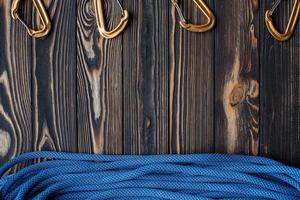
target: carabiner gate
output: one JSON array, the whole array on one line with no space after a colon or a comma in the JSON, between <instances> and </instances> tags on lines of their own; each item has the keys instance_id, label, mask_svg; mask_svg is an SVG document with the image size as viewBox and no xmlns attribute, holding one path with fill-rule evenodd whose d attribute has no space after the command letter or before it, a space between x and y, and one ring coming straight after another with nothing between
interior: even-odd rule
<instances>
[{"instance_id":1,"label":"carabiner gate","mask_svg":"<svg viewBox=\"0 0 300 200\"><path fill-rule=\"evenodd\" d=\"M42 0L33 0L34 6L36 7L37 11L42 23L42 29L40 30L34 30L30 28L29 27L19 16L18 12L20 7L21 0L13 0L11 10L11 14L13 18L13 19L18 20L24 25L27 30L28 34L33 37L38 38L46 36L50 31L51 29L51 23L50 18L49 18L42 2Z\"/></svg>"}]
</instances>

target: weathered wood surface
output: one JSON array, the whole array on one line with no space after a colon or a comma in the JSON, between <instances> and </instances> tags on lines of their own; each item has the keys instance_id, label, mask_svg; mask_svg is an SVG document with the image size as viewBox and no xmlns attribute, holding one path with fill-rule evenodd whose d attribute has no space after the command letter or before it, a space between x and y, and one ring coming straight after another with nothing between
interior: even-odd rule
<instances>
[{"instance_id":1,"label":"weathered wood surface","mask_svg":"<svg viewBox=\"0 0 300 200\"><path fill-rule=\"evenodd\" d=\"M92 0L45 0L45 4L52 20L53 30L49 36L40 40L30 38L23 27L10 18L10 1L0 0L0 164L24 152L46 150L114 154L147 154L224 152L268 156L295 166L300 166L300 42L299 24L293 38L283 44L274 40L267 31L264 22L264 11L271 6L272 0L206 0L217 17L217 26L211 31L203 34L188 32L180 28L177 15L169 0L148 0L122 1L123 6L131 13L129 25L121 36L111 40L103 39L98 32ZM199 23L205 19L191 1L179 1L184 15L190 22ZM120 18L120 11L116 1L106 1L106 16L108 28L114 27ZM34 7L29 0L22 4L22 15L26 22L37 27L39 23ZM286 25L293 2L284 1L276 11L275 18L277 24Z\"/></svg>"},{"instance_id":2,"label":"weathered wood surface","mask_svg":"<svg viewBox=\"0 0 300 200\"><path fill-rule=\"evenodd\" d=\"M77 3L72 0L65 0L63 1L47 1L45 5L54 25L51 34L46 38L39 40L29 37L24 27L12 20L10 16L10 1L0 1L1 29L1 42L0 91L0 155L1 163L23 152L32 151L48 150L63 151L77 151L76 94L76 13ZM39 23L38 17L36 11L33 7L32 3L26 1L26 4L22 4L22 17L28 23L38 27ZM32 12L32 16L27 14Z\"/></svg>"},{"instance_id":3,"label":"weathered wood surface","mask_svg":"<svg viewBox=\"0 0 300 200\"><path fill-rule=\"evenodd\" d=\"M124 7L131 13L135 13L131 18L131 22L128 28L122 36L123 56L123 114L123 152L127 154L145 154L168 153L171 145L170 136L168 130L169 117L168 96L170 66L169 59L170 53L169 49L170 41L170 9L168 9L168 2L162 1L142 0L144 1L124 1Z\"/></svg>"},{"instance_id":4,"label":"weathered wood surface","mask_svg":"<svg viewBox=\"0 0 300 200\"><path fill-rule=\"evenodd\" d=\"M33 141L32 116L32 90L31 86L32 72L32 42L31 38L27 36L26 30L19 24L14 23L10 15L10 1L0 1L0 28L1 32L0 37L1 44L0 51L0 164L18 155L23 152L32 151L34 146ZM25 2L22 11L28 13L32 12L31 5ZM31 20L31 16L27 15L24 19L29 21Z\"/></svg>"},{"instance_id":5,"label":"weathered wood surface","mask_svg":"<svg viewBox=\"0 0 300 200\"><path fill-rule=\"evenodd\" d=\"M243 1L236 0L232 1L215 1L215 11L218 20L218 24L215 30L215 50L214 54L215 62L215 145L217 152L243 153L255 155L258 155L259 145L259 86L259 38L259 8L258 1Z\"/></svg>"},{"instance_id":6,"label":"weathered wood surface","mask_svg":"<svg viewBox=\"0 0 300 200\"><path fill-rule=\"evenodd\" d=\"M46 6L53 22L52 30L51 34L43 39L33 40L32 75L32 95L33 109L32 113L33 135L33 139L32 144L35 151L44 150L69 151L77 151L76 114L76 24L77 6L75 0L68 0L60 1L52 0L47 2Z\"/></svg>"},{"instance_id":7,"label":"weathered wood surface","mask_svg":"<svg viewBox=\"0 0 300 200\"><path fill-rule=\"evenodd\" d=\"M300 55L300 34L299 23L292 39L287 42L279 43L270 36L261 23L262 30L259 37L265 38L261 42L260 48L261 48L260 56L261 60L261 97L261 121L260 125L261 131L261 137L260 150L262 155L266 155L289 164L300 166ZM284 1L283 6L279 7L273 19L281 30L285 29L294 1ZM272 1L268 0L269 1L262 1L262 10L265 9L271 5Z\"/></svg>"},{"instance_id":8,"label":"weathered wood surface","mask_svg":"<svg viewBox=\"0 0 300 200\"><path fill-rule=\"evenodd\" d=\"M170 120L169 125L171 140L171 153L192 153L209 152L214 151L214 102L213 98L214 92L214 40L213 42L214 31L201 34L193 33L186 31L179 26L178 16L173 8L170 33L171 33L170 39L171 59L169 64L171 68L169 74L169 99L170 109L169 114ZM191 1L186 1L181 6L185 18L194 23L202 23L205 19L201 13L196 9L195 4ZM206 1L212 7L214 6L213 1ZM168 3L170 8L170 1Z\"/></svg>"},{"instance_id":9,"label":"weathered wood surface","mask_svg":"<svg viewBox=\"0 0 300 200\"><path fill-rule=\"evenodd\" d=\"M112 40L103 39L100 35L97 28L93 5L93 2L89 0L77 0L77 53L77 100L78 138L78 147L80 152L107 153L122 153L122 142L123 138L122 133L122 116L123 112L122 107L122 73L123 69L122 62L122 36ZM113 27L119 22L115 19L121 15L116 3L106 5L106 14L110 13L107 23L107 27Z\"/></svg>"}]
</instances>

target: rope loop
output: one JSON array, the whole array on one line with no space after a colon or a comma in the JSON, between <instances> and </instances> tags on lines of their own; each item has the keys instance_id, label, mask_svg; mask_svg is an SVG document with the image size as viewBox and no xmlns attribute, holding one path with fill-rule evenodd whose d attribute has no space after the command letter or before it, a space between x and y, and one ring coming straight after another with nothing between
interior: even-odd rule
<instances>
[{"instance_id":1,"label":"rope loop","mask_svg":"<svg viewBox=\"0 0 300 200\"><path fill-rule=\"evenodd\" d=\"M85 199L162 199L176 200L178 199L189 200L226 199L300 199L300 169L289 167L270 159L259 157L233 155L215 154L174 155L122 156L65 153L53 152L33 152L21 155L3 165L0 169L0 199L11 200L18 200L33 199L37 200L56 199L66 200ZM37 159L46 160L42 162L30 165L11 175L4 176L8 170L17 164Z\"/></svg>"}]
</instances>

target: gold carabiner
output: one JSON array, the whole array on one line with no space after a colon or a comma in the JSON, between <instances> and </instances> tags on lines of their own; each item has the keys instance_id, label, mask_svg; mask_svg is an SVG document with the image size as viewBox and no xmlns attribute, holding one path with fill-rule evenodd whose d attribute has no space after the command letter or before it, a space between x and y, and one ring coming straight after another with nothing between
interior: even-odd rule
<instances>
[{"instance_id":1,"label":"gold carabiner","mask_svg":"<svg viewBox=\"0 0 300 200\"><path fill-rule=\"evenodd\" d=\"M189 31L194 32L206 32L212 29L214 26L216 22L216 21L215 17L213 13L209 8L203 1L204 0L193 0L194 2L197 6L203 13L207 19L207 22L204 24L199 25L187 23L177 2L177 0L171 0L178 13L180 17L180 23L181 27Z\"/></svg>"},{"instance_id":2,"label":"gold carabiner","mask_svg":"<svg viewBox=\"0 0 300 200\"><path fill-rule=\"evenodd\" d=\"M29 27L24 21L20 18L18 13L21 1L22 0L13 0L11 10L11 14L13 18L13 19L18 20L24 25L27 30L28 34L33 37L38 38L46 36L50 31L51 29L51 22L43 5L42 0L33 0L34 6L36 7L38 14L41 19L42 25L42 29L40 30L34 30L30 28Z\"/></svg>"},{"instance_id":3,"label":"gold carabiner","mask_svg":"<svg viewBox=\"0 0 300 200\"><path fill-rule=\"evenodd\" d=\"M100 33L104 38L111 39L117 37L126 27L128 22L129 16L129 15L128 11L124 10L119 1L120 0L117 0L118 4L120 7L122 11L122 17L120 22L117 27L110 31L107 31L106 26L105 20L104 9L103 0L94 0L95 13L98 27Z\"/></svg>"},{"instance_id":4,"label":"gold carabiner","mask_svg":"<svg viewBox=\"0 0 300 200\"><path fill-rule=\"evenodd\" d=\"M279 41L285 41L291 38L295 30L296 25L299 17L300 11L300 0L295 0L295 4L294 4L290 18L286 29L284 33L279 32L275 26L272 19L272 15L275 10L278 6L280 4L281 0L277 0L273 7L271 9L266 11L265 15L265 19L266 25L269 31L273 37Z\"/></svg>"}]
</instances>

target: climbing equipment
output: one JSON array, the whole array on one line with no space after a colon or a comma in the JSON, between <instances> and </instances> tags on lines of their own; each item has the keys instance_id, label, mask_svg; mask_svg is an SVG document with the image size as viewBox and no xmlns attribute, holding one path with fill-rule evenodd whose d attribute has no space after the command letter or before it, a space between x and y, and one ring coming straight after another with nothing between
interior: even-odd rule
<instances>
[{"instance_id":1,"label":"climbing equipment","mask_svg":"<svg viewBox=\"0 0 300 200\"><path fill-rule=\"evenodd\" d=\"M195 24L187 23L178 4L177 0L171 0L171 1L173 5L176 9L180 17L180 23L181 27L189 31L194 32L206 32L212 29L214 26L216 22L216 21L215 17L213 13L209 8L203 1L204 0L193 0L194 2L197 6L200 9L207 19L207 22L204 24L199 25Z\"/></svg>"},{"instance_id":2,"label":"climbing equipment","mask_svg":"<svg viewBox=\"0 0 300 200\"><path fill-rule=\"evenodd\" d=\"M0 199L11 200L17 200L34 199L38 200L47 199L60 199L64 200L83 199L165 199L171 200L184 199L194 200L223 199L300 199L300 169L286 166L276 161L262 157L216 154L170 155L153 155L143 156L74 154L70 153L50 152L33 152L24 154L4 164L0 169ZM48 160L24 168L17 173L3 177L4 173L15 165L32 160Z\"/></svg>"},{"instance_id":3,"label":"climbing equipment","mask_svg":"<svg viewBox=\"0 0 300 200\"><path fill-rule=\"evenodd\" d=\"M209 8L203 1L204 0L193 0L194 2L197 6L203 13L207 19L207 22L204 24L199 25L188 23L187 22L183 16L182 12L177 2L177 0L171 0L172 3L176 9L180 17L180 23L181 27L189 31L194 32L206 32L212 29L214 26L216 22L215 17L213 13Z\"/></svg>"},{"instance_id":4,"label":"climbing equipment","mask_svg":"<svg viewBox=\"0 0 300 200\"><path fill-rule=\"evenodd\" d=\"M42 23L42 29L38 30L34 30L30 28L29 27L20 17L18 13L20 6L21 0L13 0L12 4L11 13L13 19L18 20L24 25L27 30L28 34L33 37L38 38L46 36L50 31L51 29L51 22L42 2L42 0L33 0L34 6L36 7L37 11Z\"/></svg>"},{"instance_id":5,"label":"climbing equipment","mask_svg":"<svg viewBox=\"0 0 300 200\"><path fill-rule=\"evenodd\" d=\"M292 12L286 29L284 33L280 33L275 26L272 19L272 15L275 10L281 2L281 0L277 0L271 9L266 11L265 16L266 25L269 31L274 38L280 41L285 41L291 38L292 34L294 33L297 22L299 18L300 10L300 0L295 0L295 4L294 4Z\"/></svg>"},{"instance_id":6,"label":"climbing equipment","mask_svg":"<svg viewBox=\"0 0 300 200\"><path fill-rule=\"evenodd\" d=\"M275 26L273 22L272 17L273 13L278 6L281 2L281 0L277 0L271 9L266 11L265 15L265 19L266 25L269 31L274 38L280 41L285 41L291 38L291 37L295 30L297 23L299 19L300 9L300 0L295 0L295 1L290 18L288 24L284 33L281 33Z\"/></svg>"},{"instance_id":7,"label":"climbing equipment","mask_svg":"<svg viewBox=\"0 0 300 200\"><path fill-rule=\"evenodd\" d=\"M106 28L105 18L104 11L104 7L103 0L94 0L95 13L96 17L97 25L100 33L104 38L111 39L117 37L126 27L128 23L129 15L127 10L124 10L119 0L117 0L118 4L121 9L122 13L122 17L120 22L113 30L109 31Z\"/></svg>"}]
</instances>

